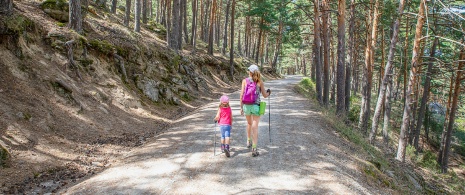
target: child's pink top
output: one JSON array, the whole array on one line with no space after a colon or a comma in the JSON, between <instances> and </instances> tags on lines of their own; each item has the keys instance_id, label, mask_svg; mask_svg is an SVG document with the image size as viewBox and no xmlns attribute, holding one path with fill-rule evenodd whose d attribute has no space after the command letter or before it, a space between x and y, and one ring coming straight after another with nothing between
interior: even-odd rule
<instances>
[{"instance_id":1,"label":"child's pink top","mask_svg":"<svg viewBox=\"0 0 465 195\"><path fill-rule=\"evenodd\" d=\"M231 107L220 107L220 116L218 122L219 125L232 125L232 114Z\"/></svg>"}]
</instances>

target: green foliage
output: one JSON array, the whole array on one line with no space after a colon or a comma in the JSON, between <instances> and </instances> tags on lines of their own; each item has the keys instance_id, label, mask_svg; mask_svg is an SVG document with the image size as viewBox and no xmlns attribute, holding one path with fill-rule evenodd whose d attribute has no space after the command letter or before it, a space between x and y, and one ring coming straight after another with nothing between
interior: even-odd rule
<instances>
[{"instance_id":1,"label":"green foliage","mask_svg":"<svg viewBox=\"0 0 465 195\"><path fill-rule=\"evenodd\" d=\"M56 25L60 27L66 27L67 24L62 22L56 22Z\"/></svg>"},{"instance_id":2,"label":"green foliage","mask_svg":"<svg viewBox=\"0 0 465 195\"><path fill-rule=\"evenodd\" d=\"M359 105L354 105L350 107L348 115L348 119L352 122L358 122L360 114L361 108Z\"/></svg>"},{"instance_id":3,"label":"green foliage","mask_svg":"<svg viewBox=\"0 0 465 195\"><path fill-rule=\"evenodd\" d=\"M107 55L109 55L113 53L114 46L110 43L108 41L104 40L102 40L94 39L89 41L90 46L98 51L99 51Z\"/></svg>"},{"instance_id":4,"label":"green foliage","mask_svg":"<svg viewBox=\"0 0 465 195\"><path fill-rule=\"evenodd\" d=\"M34 26L34 22L31 20L21 15L11 15L13 16L9 16L4 20L6 24L8 30L17 33L22 32L33 28Z\"/></svg>"},{"instance_id":5,"label":"green foliage","mask_svg":"<svg viewBox=\"0 0 465 195\"><path fill-rule=\"evenodd\" d=\"M155 20L150 20L148 23L147 28L153 32L154 32L161 35L166 36L167 31L166 31L165 27L161 24L156 22Z\"/></svg>"},{"instance_id":6,"label":"green foliage","mask_svg":"<svg viewBox=\"0 0 465 195\"><path fill-rule=\"evenodd\" d=\"M313 91L315 91L315 83L309 78L304 78L300 81L300 85L306 89Z\"/></svg>"},{"instance_id":7,"label":"green foliage","mask_svg":"<svg viewBox=\"0 0 465 195\"><path fill-rule=\"evenodd\" d=\"M432 170L438 170L439 168L439 166L437 162L437 157L434 153L430 151L427 151L423 153L419 163L422 167L430 168L428 169Z\"/></svg>"},{"instance_id":8,"label":"green foliage","mask_svg":"<svg viewBox=\"0 0 465 195\"><path fill-rule=\"evenodd\" d=\"M0 145L0 167L3 168L8 166L8 163L7 163L10 156L8 152L4 147Z\"/></svg>"},{"instance_id":9,"label":"green foliage","mask_svg":"<svg viewBox=\"0 0 465 195\"><path fill-rule=\"evenodd\" d=\"M42 9L52 9L64 11L68 12L69 11L69 7L68 2L67 2L64 0L46 0L40 5Z\"/></svg>"}]
</instances>

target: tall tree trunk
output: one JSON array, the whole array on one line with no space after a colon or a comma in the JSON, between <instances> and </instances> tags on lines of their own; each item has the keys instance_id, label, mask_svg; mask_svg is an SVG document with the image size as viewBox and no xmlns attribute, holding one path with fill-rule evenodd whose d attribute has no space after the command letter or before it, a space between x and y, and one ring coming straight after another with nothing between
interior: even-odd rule
<instances>
[{"instance_id":1,"label":"tall tree trunk","mask_svg":"<svg viewBox=\"0 0 465 195\"><path fill-rule=\"evenodd\" d=\"M232 0L231 21L230 40L231 41L230 46L230 71L231 77L234 81L233 77L234 75L234 35L235 17L234 19L235 13L236 1L234 0ZM229 0L228 1L228 6L229 4ZM237 39L240 40L240 37Z\"/></svg>"},{"instance_id":2,"label":"tall tree trunk","mask_svg":"<svg viewBox=\"0 0 465 195\"><path fill-rule=\"evenodd\" d=\"M140 24L141 8L141 1L143 0L135 0L135 14L134 19L135 17L134 30L136 32L140 32Z\"/></svg>"},{"instance_id":3,"label":"tall tree trunk","mask_svg":"<svg viewBox=\"0 0 465 195\"><path fill-rule=\"evenodd\" d=\"M316 94L318 102L319 102L321 106L323 104L322 91L322 74L321 53L321 40L319 35L321 34L320 31L320 18L321 14L319 11L319 0L314 0L314 46L313 50L314 56L315 72Z\"/></svg>"},{"instance_id":4,"label":"tall tree trunk","mask_svg":"<svg viewBox=\"0 0 465 195\"><path fill-rule=\"evenodd\" d=\"M81 1L79 0L70 0L69 5L69 21L68 28L72 29L78 33L81 34L82 32L82 20L81 5ZM8 5L7 2L5 2L5 5Z\"/></svg>"},{"instance_id":5,"label":"tall tree trunk","mask_svg":"<svg viewBox=\"0 0 465 195\"><path fill-rule=\"evenodd\" d=\"M262 35L263 31L262 27L264 23L264 17L261 17L260 23L259 26L259 33L257 41L255 57L255 63L258 63L259 56L261 44Z\"/></svg>"},{"instance_id":6,"label":"tall tree trunk","mask_svg":"<svg viewBox=\"0 0 465 195\"><path fill-rule=\"evenodd\" d=\"M345 59L346 55L345 50L345 16L346 0L339 0L338 7L338 38L337 61L337 101L336 112L340 115L345 115L346 111L345 104L346 95L345 94L345 82L346 82L345 78L346 74L345 65Z\"/></svg>"},{"instance_id":7,"label":"tall tree trunk","mask_svg":"<svg viewBox=\"0 0 465 195\"><path fill-rule=\"evenodd\" d=\"M183 20L182 24L184 33L184 43L189 44L189 34L187 28L187 0L182 0L182 5L181 9L182 9L181 13L183 18L182 20Z\"/></svg>"},{"instance_id":8,"label":"tall tree trunk","mask_svg":"<svg viewBox=\"0 0 465 195\"><path fill-rule=\"evenodd\" d=\"M149 0L142 0L142 23L147 24L147 13L148 7L148 3L147 1Z\"/></svg>"},{"instance_id":9,"label":"tall tree trunk","mask_svg":"<svg viewBox=\"0 0 465 195\"><path fill-rule=\"evenodd\" d=\"M227 32L229 17L229 12L231 0L227 0L227 4L225 12L225 21L224 30L223 43L222 54L224 55L226 52L227 42L228 42L227 38L228 32L227 34L228 30ZM232 17L234 17L233 15Z\"/></svg>"},{"instance_id":10,"label":"tall tree trunk","mask_svg":"<svg viewBox=\"0 0 465 195\"><path fill-rule=\"evenodd\" d=\"M193 47L192 53L195 53L196 47L197 32L198 10L198 0L192 0L192 12L193 14L192 19L192 23L191 40L191 44Z\"/></svg>"},{"instance_id":11,"label":"tall tree trunk","mask_svg":"<svg viewBox=\"0 0 465 195\"><path fill-rule=\"evenodd\" d=\"M441 165L443 161L443 153L445 149L445 143L447 134L448 120L449 118L452 99L452 95L454 83L454 78L455 72L452 72L452 74L450 78L449 92L448 95L449 95L448 100L446 106L446 112L444 120L442 133L441 135L441 139L440 148L438 152L438 157L437 161L439 165Z\"/></svg>"},{"instance_id":12,"label":"tall tree trunk","mask_svg":"<svg viewBox=\"0 0 465 195\"><path fill-rule=\"evenodd\" d=\"M181 20L180 15L180 1L182 0L173 0L172 11L172 22L171 26L172 26L170 38L169 47L177 51L178 50L180 49L179 37L180 35L179 34L181 26L179 25L181 25L179 21Z\"/></svg>"},{"instance_id":13,"label":"tall tree trunk","mask_svg":"<svg viewBox=\"0 0 465 195\"><path fill-rule=\"evenodd\" d=\"M322 32L321 32L323 39L323 57L324 55L323 63L323 104L328 107L329 101L330 79L330 42L329 31L330 33L329 24L329 13L330 15L329 9L328 0L322 0Z\"/></svg>"},{"instance_id":14,"label":"tall tree trunk","mask_svg":"<svg viewBox=\"0 0 465 195\"><path fill-rule=\"evenodd\" d=\"M373 10L368 18L369 22L372 18L372 23L370 27L371 31L367 33L367 44L365 54L365 63L363 80L362 101L361 110L360 114L359 127L362 132L367 133L367 129L370 112L371 99L372 81L373 72L374 56L374 52L376 41L377 30L378 20L378 10L379 0L375 0L375 4L374 5Z\"/></svg>"},{"instance_id":15,"label":"tall tree trunk","mask_svg":"<svg viewBox=\"0 0 465 195\"><path fill-rule=\"evenodd\" d=\"M346 66L345 81L345 105L345 111L348 112L350 108L350 99L351 79L351 74L352 70L351 69L352 67L355 63L352 62L355 57L355 50L354 46L355 38L354 32L355 34L355 26L354 28L355 22L355 0L351 0L350 11L349 35L349 43L348 47L349 53L348 58L348 62Z\"/></svg>"},{"instance_id":16,"label":"tall tree trunk","mask_svg":"<svg viewBox=\"0 0 465 195\"><path fill-rule=\"evenodd\" d=\"M126 0L126 6L125 13L124 26L129 27L130 16L131 10L130 12L131 8L130 10L131 6L131 0Z\"/></svg>"},{"instance_id":17,"label":"tall tree trunk","mask_svg":"<svg viewBox=\"0 0 465 195\"><path fill-rule=\"evenodd\" d=\"M209 55L213 55L213 47L214 41L213 43L214 35L214 30L213 32L215 20L216 4L216 0L213 0L212 5L212 7L210 17L209 37L208 42L208 53Z\"/></svg>"},{"instance_id":18,"label":"tall tree trunk","mask_svg":"<svg viewBox=\"0 0 465 195\"><path fill-rule=\"evenodd\" d=\"M13 0L0 0L0 15L9 15L13 13Z\"/></svg>"},{"instance_id":19,"label":"tall tree trunk","mask_svg":"<svg viewBox=\"0 0 465 195\"><path fill-rule=\"evenodd\" d=\"M172 10L171 6L172 2L171 0L166 0L166 33L167 31L166 36L167 41L166 41L169 47L174 48L170 46L171 44L171 37L173 36L172 31Z\"/></svg>"},{"instance_id":20,"label":"tall tree trunk","mask_svg":"<svg viewBox=\"0 0 465 195\"><path fill-rule=\"evenodd\" d=\"M450 148L451 140L451 136L453 131L455 120L455 116L457 111L460 93L461 89L460 86L462 79L463 81L462 75L461 77L465 64L465 51L463 48L460 55L460 59L458 67L456 79L455 81L454 92L451 109L450 112L449 121L447 131L445 138L445 141L441 141L441 143L445 143L443 144L445 145L440 147L444 150L441 153L441 164L440 162L442 173L447 173L448 169L448 159Z\"/></svg>"},{"instance_id":21,"label":"tall tree trunk","mask_svg":"<svg viewBox=\"0 0 465 195\"><path fill-rule=\"evenodd\" d=\"M420 106L416 128L416 129L413 135L414 136L414 140L413 144L416 149L418 150L419 137L420 131L423 121L424 115L426 108L429 96L431 80L431 74L433 66L433 63L436 51L436 47L438 43L438 38L435 38L431 49L427 72L425 74L424 90L423 91L422 100Z\"/></svg>"},{"instance_id":22,"label":"tall tree trunk","mask_svg":"<svg viewBox=\"0 0 465 195\"><path fill-rule=\"evenodd\" d=\"M179 5L177 13L178 14L177 17L179 18L178 22L179 22L176 35L177 35L177 46L176 44L177 49L182 50L182 44L183 40L182 36L183 32L183 27L185 22L183 16L182 11L183 13L183 1L186 1L184 0L179 0Z\"/></svg>"},{"instance_id":23,"label":"tall tree trunk","mask_svg":"<svg viewBox=\"0 0 465 195\"><path fill-rule=\"evenodd\" d=\"M417 64L421 54L419 53L420 49L420 44L422 33L422 29L425 19L425 7L426 5L425 0L421 0L419 8L419 12L416 27L414 43L414 46L412 54L412 60L408 86L407 91L407 95L405 100L405 104L401 129L399 140L398 149L396 159L404 163L405 157L405 151L407 143L407 136L408 128L410 121L411 109L411 105L413 101L411 95L413 92L413 88L415 84L415 76L417 73L417 68L418 64Z\"/></svg>"},{"instance_id":24,"label":"tall tree trunk","mask_svg":"<svg viewBox=\"0 0 465 195\"><path fill-rule=\"evenodd\" d=\"M392 80L393 63L395 55L395 50L398 40L400 22L402 17L405 3L405 0L400 0L399 6L397 12L398 16L394 23L390 46L389 49L388 59L387 63L385 67L385 73L383 77L378 96L376 107L374 111L372 126L369 138L370 143L372 144L376 136L379 122L379 116L381 115L382 105L384 101L384 97L386 96L386 92L387 86Z\"/></svg>"},{"instance_id":25,"label":"tall tree trunk","mask_svg":"<svg viewBox=\"0 0 465 195\"><path fill-rule=\"evenodd\" d=\"M242 22L239 26L238 35L238 39L237 50L240 55L242 55L241 39L241 32L240 27L242 26ZM234 16L231 17L231 23L232 21ZM232 45L233 40L232 42L232 39L230 39ZM233 33L232 31L231 33Z\"/></svg>"},{"instance_id":26,"label":"tall tree trunk","mask_svg":"<svg viewBox=\"0 0 465 195\"><path fill-rule=\"evenodd\" d=\"M111 13L115 14L116 12L117 4L117 0L112 0L112 2L111 11L110 9Z\"/></svg>"},{"instance_id":27,"label":"tall tree trunk","mask_svg":"<svg viewBox=\"0 0 465 195\"><path fill-rule=\"evenodd\" d=\"M278 56L280 52L282 37L284 23L281 19L279 22L278 31L278 36L276 42L275 48L274 50L273 59L271 65L272 69L276 71L277 70L277 66Z\"/></svg>"}]
</instances>

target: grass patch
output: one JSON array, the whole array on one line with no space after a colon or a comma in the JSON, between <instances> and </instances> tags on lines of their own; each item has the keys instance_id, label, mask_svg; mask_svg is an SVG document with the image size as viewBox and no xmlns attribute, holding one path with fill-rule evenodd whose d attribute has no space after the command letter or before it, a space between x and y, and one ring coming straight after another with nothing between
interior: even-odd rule
<instances>
[{"instance_id":1,"label":"grass patch","mask_svg":"<svg viewBox=\"0 0 465 195\"><path fill-rule=\"evenodd\" d=\"M8 167L8 162L9 156L10 156L8 152L4 147L0 145L0 167L4 168L7 167Z\"/></svg>"}]
</instances>

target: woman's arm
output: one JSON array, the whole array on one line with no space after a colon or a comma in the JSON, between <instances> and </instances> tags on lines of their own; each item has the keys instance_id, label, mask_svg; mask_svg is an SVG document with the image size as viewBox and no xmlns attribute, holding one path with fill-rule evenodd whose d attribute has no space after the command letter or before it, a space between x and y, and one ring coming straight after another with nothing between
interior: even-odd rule
<instances>
[{"instance_id":1,"label":"woman's arm","mask_svg":"<svg viewBox=\"0 0 465 195\"><path fill-rule=\"evenodd\" d=\"M242 99L244 91L244 89L246 85L246 80L244 79L243 78L242 83L240 95L240 107L241 115L243 115L243 106Z\"/></svg>"},{"instance_id":2,"label":"woman's arm","mask_svg":"<svg viewBox=\"0 0 465 195\"><path fill-rule=\"evenodd\" d=\"M261 81L260 82L260 90L264 98L266 98L270 95L271 91L268 93L267 92L265 89L264 83Z\"/></svg>"}]
</instances>

